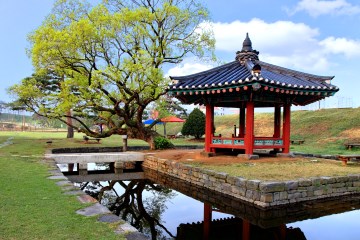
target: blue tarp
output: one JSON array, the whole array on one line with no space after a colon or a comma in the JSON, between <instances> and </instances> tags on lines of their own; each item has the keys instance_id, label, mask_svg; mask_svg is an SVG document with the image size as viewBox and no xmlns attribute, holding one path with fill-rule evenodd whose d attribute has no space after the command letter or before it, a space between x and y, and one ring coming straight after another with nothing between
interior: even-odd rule
<instances>
[{"instance_id":1,"label":"blue tarp","mask_svg":"<svg viewBox=\"0 0 360 240\"><path fill-rule=\"evenodd\" d=\"M143 121L144 126L145 125L148 125L152 124L155 120L151 119L150 119ZM164 124L162 122L158 122L157 124Z\"/></svg>"}]
</instances>

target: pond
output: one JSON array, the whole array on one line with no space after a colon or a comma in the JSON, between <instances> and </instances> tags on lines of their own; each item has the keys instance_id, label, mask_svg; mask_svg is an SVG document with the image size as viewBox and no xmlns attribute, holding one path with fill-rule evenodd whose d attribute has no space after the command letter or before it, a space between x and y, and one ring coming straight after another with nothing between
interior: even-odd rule
<instances>
[{"instance_id":1,"label":"pond","mask_svg":"<svg viewBox=\"0 0 360 240\"><path fill-rule=\"evenodd\" d=\"M66 176L84 191L95 198L102 204L106 206L115 214L130 223L150 238L155 239L241 239L246 240L271 239L314 240L331 239L335 240L342 239L359 239L360 233L360 196L346 197L323 201L313 201L265 211L231 197L193 185L185 181L164 175L151 170L143 170L138 169L116 173L106 164L94 164L92 169L85 173L76 170L76 166L69 171L67 165L59 165L65 176Z\"/></svg>"}]
</instances>

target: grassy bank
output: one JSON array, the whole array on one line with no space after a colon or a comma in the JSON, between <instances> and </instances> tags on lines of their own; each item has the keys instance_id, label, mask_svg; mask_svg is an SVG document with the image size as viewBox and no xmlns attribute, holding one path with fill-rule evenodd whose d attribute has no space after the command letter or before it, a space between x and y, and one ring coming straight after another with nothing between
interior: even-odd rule
<instances>
[{"instance_id":1,"label":"grassy bank","mask_svg":"<svg viewBox=\"0 0 360 240\"><path fill-rule=\"evenodd\" d=\"M360 154L360 148L356 148L351 151L346 150L343 143L348 142L360 142L360 108L351 108L347 109L325 109L314 111L292 111L291 120L291 139L304 139L306 144L300 145L291 145L291 151L319 154L350 154L348 153ZM272 136L274 123L273 120L273 113L255 113L255 136ZM215 120L216 134L221 134L225 137L231 137L235 125L239 125L238 115L227 115L223 116L215 116Z\"/></svg>"},{"instance_id":2,"label":"grassy bank","mask_svg":"<svg viewBox=\"0 0 360 240\"><path fill-rule=\"evenodd\" d=\"M349 161L347 166L343 166L341 161L331 160L321 158L309 157L279 158L265 155L261 155L260 159L256 160L249 160L235 156L237 155L219 155L208 158L202 155L200 150L167 150L165 151L158 151L153 154L160 159L166 159L180 162L197 167L205 169L213 170L216 172L223 172L236 177L241 177L247 179L253 179L271 181L279 181L294 180L302 178L308 178L325 176L330 177L341 176L360 173L360 162L353 161Z\"/></svg>"},{"instance_id":3,"label":"grassy bank","mask_svg":"<svg viewBox=\"0 0 360 240\"><path fill-rule=\"evenodd\" d=\"M61 188L55 184L55 181L47 179L49 167L42 160L46 145L45 140L49 137L38 134L29 134L17 133L12 141L13 144L0 148L0 187L1 191L0 198L0 239L118 239L122 237L114 234L114 226L104 223L97 222L96 217L85 217L75 213L76 210L86 207L86 204L82 204L77 200L75 196L63 194ZM0 132L0 144L6 141L12 133L8 133ZM58 141L64 146L72 145L74 143L61 140L59 136Z\"/></svg>"},{"instance_id":4,"label":"grassy bank","mask_svg":"<svg viewBox=\"0 0 360 240\"><path fill-rule=\"evenodd\" d=\"M350 151L345 148L343 144L346 142L360 142L360 108L356 108L352 109L327 109L315 111L297 111L292 113L292 138L305 139L305 144L303 145L294 147L294 150L311 153L334 154L360 154L360 148L356 148Z\"/></svg>"},{"instance_id":5,"label":"grassy bank","mask_svg":"<svg viewBox=\"0 0 360 240\"><path fill-rule=\"evenodd\" d=\"M283 181L294 180L302 178L306 178L326 176L329 177L338 176L342 176L350 174L358 174L360 171L360 163L349 163L347 167L342 166L340 162L331 160L317 159L295 159L292 161L282 161L279 159L275 162L264 162L250 161L245 163L238 161L241 163L220 164L189 163L195 166L220 172L225 172L232 176L241 177L248 179L253 179L271 181Z\"/></svg>"}]
</instances>

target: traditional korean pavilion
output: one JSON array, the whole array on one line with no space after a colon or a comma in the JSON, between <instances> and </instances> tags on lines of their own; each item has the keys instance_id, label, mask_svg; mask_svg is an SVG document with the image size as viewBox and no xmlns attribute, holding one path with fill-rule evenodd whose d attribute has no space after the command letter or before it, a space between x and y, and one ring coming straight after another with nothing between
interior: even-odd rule
<instances>
[{"instance_id":1,"label":"traditional korean pavilion","mask_svg":"<svg viewBox=\"0 0 360 240\"><path fill-rule=\"evenodd\" d=\"M240 150L248 156L252 156L255 149L273 149L284 154L289 154L290 136L290 123L291 105L304 106L334 95L340 89L330 83L334 76L319 76L289 69L264 62L259 60L259 51L253 50L251 41L247 33L242 50L237 52L235 61L226 64L209 70L186 76L171 76L172 83L169 87L168 94L178 98L182 103L204 105L206 109L205 152L212 153L225 149ZM239 131L228 137L214 135L214 107L226 107L239 108ZM263 108L270 107L274 108L274 129L273 136L254 136L254 108Z\"/></svg>"}]
</instances>

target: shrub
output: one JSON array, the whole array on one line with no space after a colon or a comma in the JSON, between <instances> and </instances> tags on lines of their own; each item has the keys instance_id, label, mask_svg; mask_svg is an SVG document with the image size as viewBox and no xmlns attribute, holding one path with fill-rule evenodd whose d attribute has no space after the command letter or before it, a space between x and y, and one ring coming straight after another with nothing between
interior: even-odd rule
<instances>
[{"instance_id":1,"label":"shrub","mask_svg":"<svg viewBox=\"0 0 360 240\"><path fill-rule=\"evenodd\" d=\"M197 139L201 138L205 133L205 114L202 112L197 108L195 108L190 114L187 120L184 124L181 132L182 132L183 135L189 135L193 136Z\"/></svg>"},{"instance_id":2,"label":"shrub","mask_svg":"<svg viewBox=\"0 0 360 240\"><path fill-rule=\"evenodd\" d=\"M163 137L156 137L154 141L155 143L155 148L158 149L165 149L174 148L174 146L171 142L171 141Z\"/></svg>"}]
</instances>

